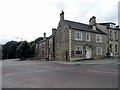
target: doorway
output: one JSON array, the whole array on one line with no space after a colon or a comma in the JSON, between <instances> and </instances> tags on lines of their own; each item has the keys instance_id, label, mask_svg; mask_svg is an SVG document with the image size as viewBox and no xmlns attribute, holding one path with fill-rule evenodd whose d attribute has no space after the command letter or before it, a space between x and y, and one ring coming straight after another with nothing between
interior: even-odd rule
<instances>
[{"instance_id":1,"label":"doorway","mask_svg":"<svg viewBox=\"0 0 120 90\"><path fill-rule=\"evenodd\" d=\"M86 47L86 59L92 58L91 57L91 47L87 46Z\"/></svg>"}]
</instances>

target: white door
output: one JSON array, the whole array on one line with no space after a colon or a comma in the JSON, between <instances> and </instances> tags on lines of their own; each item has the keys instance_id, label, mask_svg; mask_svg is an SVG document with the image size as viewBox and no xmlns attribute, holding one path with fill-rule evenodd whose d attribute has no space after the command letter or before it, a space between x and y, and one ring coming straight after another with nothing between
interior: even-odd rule
<instances>
[{"instance_id":1,"label":"white door","mask_svg":"<svg viewBox=\"0 0 120 90\"><path fill-rule=\"evenodd\" d=\"M86 58L88 58L86 59L91 58L91 48L90 47L86 47Z\"/></svg>"}]
</instances>

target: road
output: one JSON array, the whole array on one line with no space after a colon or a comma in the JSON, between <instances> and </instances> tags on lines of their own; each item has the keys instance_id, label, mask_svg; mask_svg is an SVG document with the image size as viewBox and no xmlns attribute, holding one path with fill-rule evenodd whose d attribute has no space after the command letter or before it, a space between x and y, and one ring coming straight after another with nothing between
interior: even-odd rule
<instances>
[{"instance_id":1,"label":"road","mask_svg":"<svg viewBox=\"0 0 120 90\"><path fill-rule=\"evenodd\" d=\"M116 64L92 65L73 65L61 64L56 62L46 61L27 61L9 60L3 60L2 63L2 88L118 88L118 65Z\"/></svg>"}]
</instances>

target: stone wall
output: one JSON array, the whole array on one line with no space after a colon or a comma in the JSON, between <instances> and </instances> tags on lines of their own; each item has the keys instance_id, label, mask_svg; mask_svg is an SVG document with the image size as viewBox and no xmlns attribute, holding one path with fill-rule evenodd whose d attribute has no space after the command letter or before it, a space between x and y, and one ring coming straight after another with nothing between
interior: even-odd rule
<instances>
[{"instance_id":1,"label":"stone wall","mask_svg":"<svg viewBox=\"0 0 120 90\"><path fill-rule=\"evenodd\" d=\"M72 31L72 35L70 36L72 36L71 45L71 54L72 52L71 56L71 60L84 59L86 59L86 48L85 50L86 46L87 46L91 48L91 52L92 56L91 54L92 57L90 58L96 58L94 59L101 58L105 57L106 53L106 46L107 48L106 40L106 38L107 40L106 35L101 34L102 36L102 43L97 43L96 40L96 33L88 32L79 31L82 33L83 39L82 41L76 40L74 38L74 32L77 30L70 30ZM75 46L82 46L83 48L83 53L81 56L80 54L78 55L75 54ZM96 55L96 47L102 47L102 55ZM90 41L86 41L86 33L89 33L90 35Z\"/></svg>"},{"instance_id":2,"label":"stone wall","mask_svg":"<svg viewBox=\"0 0 120 90\"><path fill-rule=\"evenodd\" d=\"M63 60L61 61L65 60L69 60L69 27L68 29L67 25L65 25L64 21L60 21L60 22L57 29L55 36L55 59L58 60Z\"/></svg>"}]
</instances>

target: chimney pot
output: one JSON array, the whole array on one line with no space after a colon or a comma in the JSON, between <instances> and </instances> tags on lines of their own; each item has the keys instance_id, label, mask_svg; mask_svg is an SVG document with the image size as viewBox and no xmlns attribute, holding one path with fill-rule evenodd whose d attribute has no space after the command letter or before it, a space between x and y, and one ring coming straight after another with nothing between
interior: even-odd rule
<instances>
[{"instance_id":1,"label":"chimney pot","mask_svg":"<svg viewBox=\"0 0 120 90\"><path fill-rule=\"evenodd\" d=\"M91 25L96 25L96 17L94 16L90 18L89 23Z\"/></svg>"},{"instance_id":2,"label":"chimney pot","mask_svg":"<svg viewBox=\"0 0 120 90\"><path fill-rule=\"evenodd\" d=\"M44 38L46 38L46 33L44 33Z\"/></svg>"},{"instance_id":3,"label":"chimney pot","mask_svg":"<svg viewBox=\"0 0 120 90\"><path fill-rule=\"evenodd\" d=\"M52 28L52 35L54 35L57 29L56 28Z\"/></svg>"},{"instance_id":4,"label":"chimney pot","mask_svg":"<svg viewBox=\"0 0 120 90\"><path fill-rule=\"evenodd\" d=\"M60 15L60 21L63 21L64 19L64 11L62 9L62 13Z\"/></svg>"}]
</instances>

